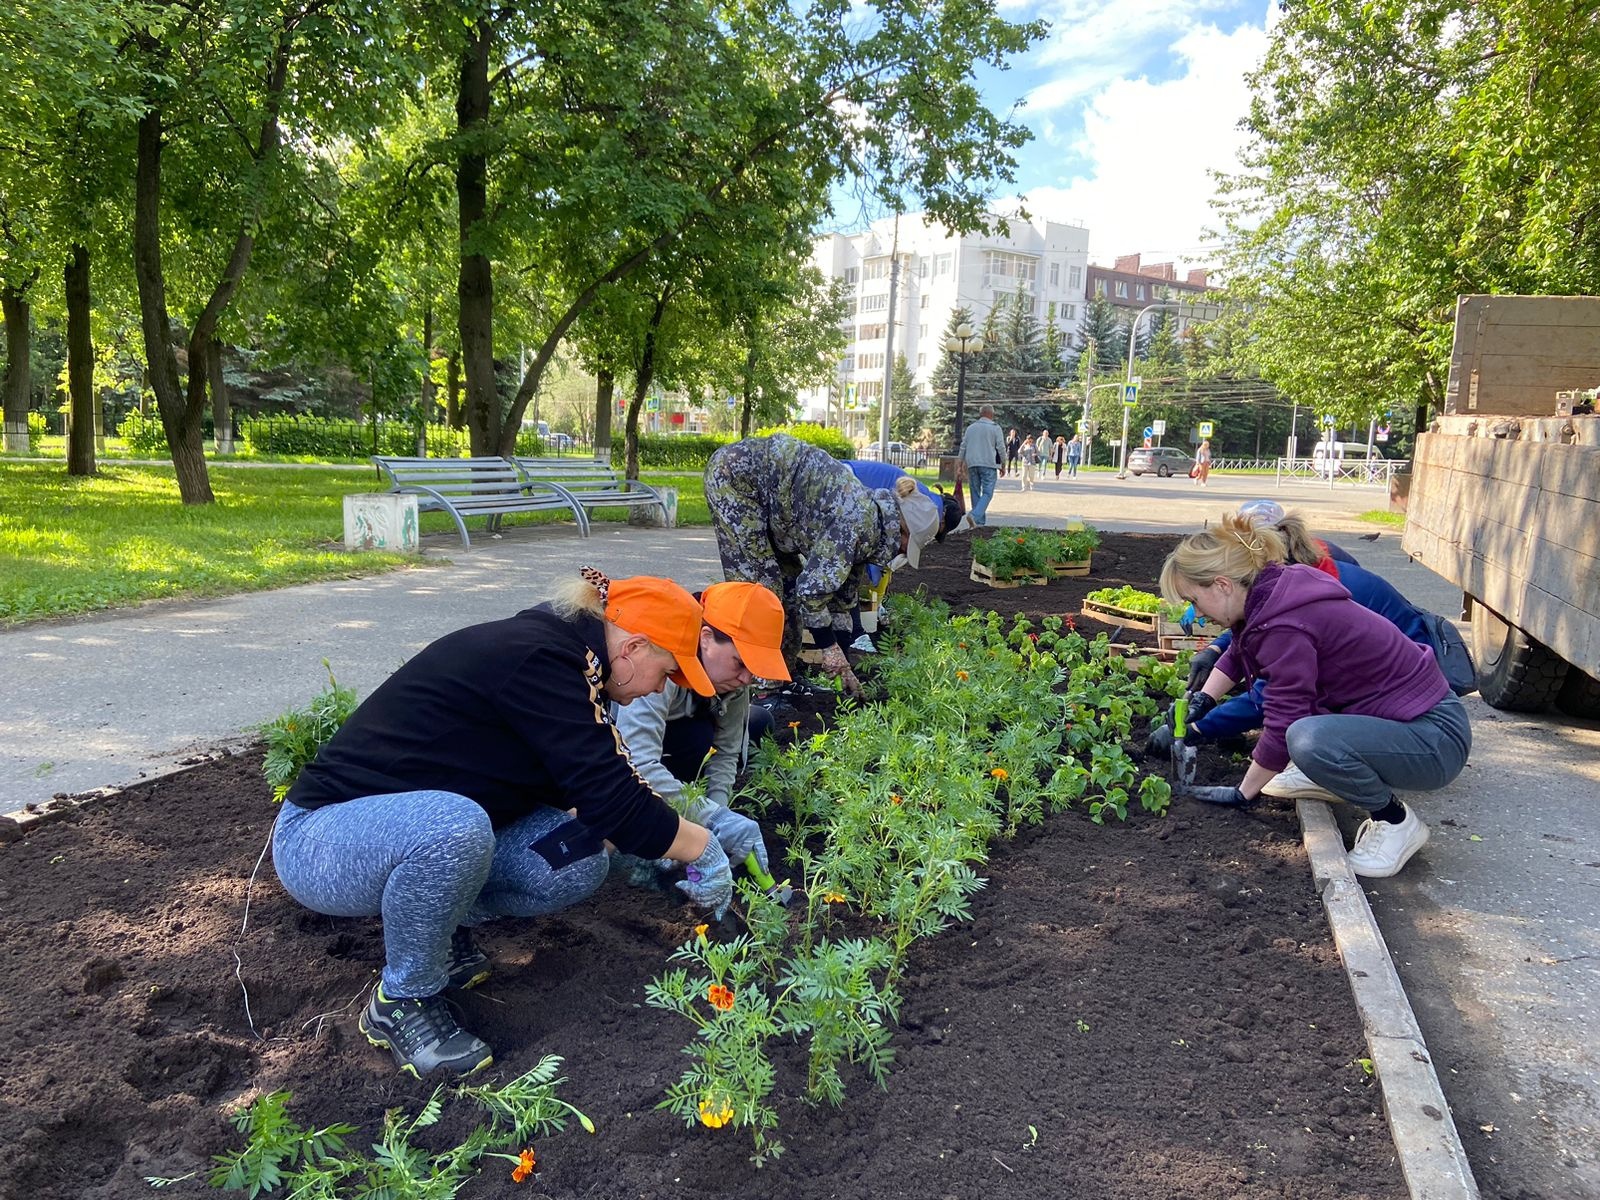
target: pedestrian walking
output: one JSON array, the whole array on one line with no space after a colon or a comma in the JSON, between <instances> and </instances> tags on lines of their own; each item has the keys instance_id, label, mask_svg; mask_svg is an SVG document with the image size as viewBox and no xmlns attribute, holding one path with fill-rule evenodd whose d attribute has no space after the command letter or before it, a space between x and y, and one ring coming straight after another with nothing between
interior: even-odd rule
<instances>
[{"instance_id":1,"label":"pedestrian walking","mask_svg":"<svg viewBox=\"0 0 1600 1200\"><path fill-rule=\"evenodd\" d=\"M1014 475L1018 468L1021 443L1021 439L1016 429L1012 428L1007 432L1005 440L1005 456L1000 474L1003 478L1009 469Z\"/></svg>"},{"instance_id":2,"label":"pedestrian walking","mask_svg":"<svg viewBox=\"0 0 1600 1200\"><path fill-rule=\"evenodd\" d=\"M1203 439L1196 451L1195 476L1199 486L1206 487L1212 460L1212 453L1209 439Z\"/></svg>"},{"instance_id":3,"label":"pedestrian walking","mask_svg":"<svg viewBox=\"0 0 1600 1200\"><path fill-rule=\"evenodd\" d=\"M988 506L995 490L998 473L1005 465L1008 451L1006 438L993 419L993 406L983 405L978 419L965 430L958 454L958 470L964 474L971 486L971 506L968 514L974 525L985 525Z\"/></svg>"},{"instance_id":4,"label":"pedestrian walking","mask_svg":"<svg viewBox=\"0 0 1600 1200\"><path fill-rule=\"evenodd\" d=\"M1025 492L1034 490L1039 470L1040 458L1039 448L1031 434L1024 440L1019 452L1021 467L1021 491Z\"/></svg>"},{"instance_id":5,"label":"pedestrian walking","mask_svg":"<svg viewBox=\"0 0 1600 1200\"><path fill-rule=\"evenodd\" d=\"M1051 446L1050 459L1054 467L1054 476L1056 480L1060 479L1062 471L1067 459L1067 442L1064 436L1058 435Z\"/></svg>"},{"instance_id":6,"label":"pedestrian walking","mask_svg":"<svg viewBox=\"0 0 1600 1200\"><path fill-rule=\"evenodd\" d=\"M1079 466L1083 455L1083 443L1080 435L1075 434L1068 444L1067 451L1068 477L1073 478L1077 475Z\"/></svg>"}]
</instances>

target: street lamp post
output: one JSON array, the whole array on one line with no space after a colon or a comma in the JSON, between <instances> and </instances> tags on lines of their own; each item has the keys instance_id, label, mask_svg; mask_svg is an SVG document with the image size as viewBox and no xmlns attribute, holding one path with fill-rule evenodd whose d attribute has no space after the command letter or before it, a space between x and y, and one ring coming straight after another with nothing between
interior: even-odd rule
<instances>
[{"instance_id":1,"label":"street lamp post","mask_svg":"<svg viewBox=\"0 0 1600 1200\"><path fill-rule=\"evenodd\" d=\"M964 431L964 389L966 368L970 354L980 353L984 347L983 337L975 332L969 322L962 322L944 339L943 348L957 357L958 366L958 383L954 433L954 450L959 453Z\"/></svg>"},{"instance_id":2,"label":"street lamp post","mask_svg":"<svg viewBox=\"0 0 1600 1200\"><path fill-rule=\"evenodd\" d=\"M1128 336L1128 360L1124 388L1132 387L1134 379L1133 370L1138 324L1148 312L1158 308L1182 308L1182 301L1162 301L1153 303L1140 310L1131 323ZM1127 479L1128 434L1131 408L1126 402L1126 392L1124 393L1123 419L1119 463L1119 468L1116 478Z\"/></svg>"}]
</instances>

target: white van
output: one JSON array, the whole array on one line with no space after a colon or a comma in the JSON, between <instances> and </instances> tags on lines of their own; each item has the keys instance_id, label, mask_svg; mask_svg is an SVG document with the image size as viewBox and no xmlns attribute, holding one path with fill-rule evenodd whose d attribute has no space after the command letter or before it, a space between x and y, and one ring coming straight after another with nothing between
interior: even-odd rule
<instances>
[{"instance_id":1,"label":"white van","mask_svg":"<svg viewBox=\"0 0 1600 1200\"><path fill-rule=\"evenodd\" d=\"M1336 441L1332 443L1334 460L1338 462L1346 459L1363 460L1368 459L1368 448L1365 442ZM1328 442L1320 441L1315 444L1312 457L1315 462L1321 462L1328 452ZM1374 448L1372 457L1379 457L1378 450Z\"/></svg>"}]
</instances>

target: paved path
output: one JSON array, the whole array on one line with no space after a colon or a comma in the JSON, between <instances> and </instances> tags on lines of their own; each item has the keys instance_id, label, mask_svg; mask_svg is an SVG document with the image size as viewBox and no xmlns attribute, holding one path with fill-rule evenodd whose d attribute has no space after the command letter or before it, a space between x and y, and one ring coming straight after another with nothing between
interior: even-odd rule
<instances>
[{"instance_id":1,"label":"paved path","mask_svg":"<svg viewBox=\"0 0 1600 1200\"><path fill-rule=\"evenodd\" d=\"M1600 1200L1600 744L1600 725L1499 713L1470 698L1476 742L1468 769L1452 788L1419 801L1434 838L1400 877L1369 884L1369 893L1432 1051L1485 1196L1530 1200ZM215 601L153 604L118 614L0 632L0 695L6 696L5 737L0 743L0 810L164 770L205 749L243 740L243 731L306 699L322 684L324 655L342 680L365 694L409 654L452 628L501 616L547 595L551 582L590 562L618 574L661 572L697 587L720 574L710 530L651 531L600 525L586 542L570 526L514 531L462 553L452 537L427 538L429 554L452 562L371 579L310 585ZM1459 596L1430 571L1406 561L1394 530L1364 544L1354 535L1378 529L1354 518L1386 503L1377 489L1300 484L1274 489L1272 479L1217 476L1203 491L1186 479L1117 479L1095 472L1023 493L1007 478L991 507L991 522L1055 523L1075 515L1108 529L1181 533L1259 494L1304 511L1316 530L1345 532L1344 543L1414 600L1444 613L1458 612Z\"/></svg>"}]
</instances>

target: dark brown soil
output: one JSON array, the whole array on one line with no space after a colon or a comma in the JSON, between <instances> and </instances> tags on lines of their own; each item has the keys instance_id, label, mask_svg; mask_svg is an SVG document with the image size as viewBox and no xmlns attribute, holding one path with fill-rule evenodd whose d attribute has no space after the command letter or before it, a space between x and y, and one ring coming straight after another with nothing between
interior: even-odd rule
<instances>
[{"instance_id":1,"label":"dark brown soil","mask_svg":"<svg viewBox=\"0 0 1600 1200\"><path fill-rule=\"evenodd\" d=\"M508 1079L551 1053L565 1057L563 1095L597 1120L598 1138L570 1131L541 1143L538 1183L518 1190L495 1161L465 1196L881 1198L1393 1199L1405 1196L1372 1084L1355 1062L1366 1052L1288 810L1213 811L1179 800L1164 820L1141 815L1104 829L1070 813L995 849L971 920L914 952L887 1094L856 1075L843 1109L781 1103L784 1158L756 1171L745 1133L686 1127L654 1106L682 1068L688 1025L643 1003L645 987L698 918L663 895L609 882L591 901L553 919L491 926L482 939L496 966L491 982L459 999L463 1019L497 1048L493 1078ZM354 1122L364 1149L389 1105L417 1111L432 1089L401 1075L355 1031L355 1017L383 954L377 921L328 919L299 908L280 889L267 860L250 886L274 813L256 754L224 759L121 795L0 847L0 923L8 964L0 997L0 1197L57 1200L150 1196L144 1176L182 1176L240 1141L225 1118L236 1099L287 1087L301 1123ZM1166 539L1111 539L1107 571ZM798 1063L779 1050L780 1094L798 1091ZM466 1126L447 1115L434 1143L458 1141ZM1240 768L1213 755L1202 769L1231 779ZM196 1197L207 1190L193 1179L159 1194ZM1097 560L1090 587L1116 582ZM1026 590L1036 602L1062 585Z\"/></svg>"}]
</instances>

